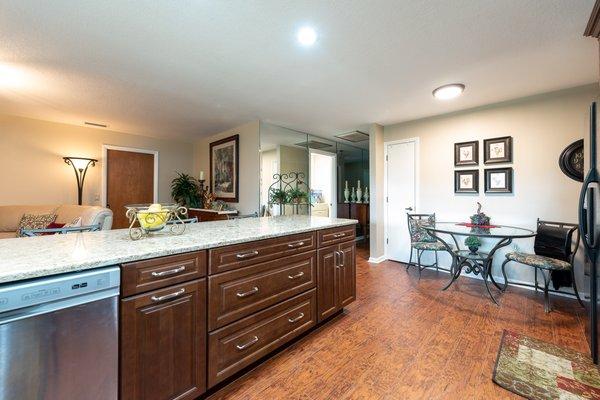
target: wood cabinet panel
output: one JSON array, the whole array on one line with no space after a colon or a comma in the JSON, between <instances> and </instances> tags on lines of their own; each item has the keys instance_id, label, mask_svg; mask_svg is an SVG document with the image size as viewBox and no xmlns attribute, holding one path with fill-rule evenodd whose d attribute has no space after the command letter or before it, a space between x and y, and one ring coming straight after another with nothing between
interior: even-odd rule
<instances>
[{"instance_id":1,"label":"wood cabinet panel","mask_svg":"<svg viewBox=\"0 0 600 400\"><path fill-rule=\"evenodd\" d=\"M315 233L313 232L299 234L228 246L209 250L209 270L210 274L214 274L228 271L263 262L293 255L316 249Z\"/></svg>"},{"instance_id":2,"label":"wood cabinet panel","mask_svg":"<svg viewBox=\"0 0 600 400\"><path fill-rule=\"evenodd\" d=\"M333 315L338 309L338 293L337 295L338 286L336 283L338 256L336 252L339 246L335 245L324 248L318 250L317 262L318 308L318 320L319 322Z\"/></svg>"},{"instance_id":3,"label":"wood cabinet panel","mask_svg":"<svg viewBox=\"0 0 600 400\"><path fill-rule=\"evenodd\" d=\"M356 246L355 242L347 242L339 245L340 255L340 267L338 271L339 276L338 305L340 309L346 306L356 300Z\"/></svg>"},{"instance_id":4,"label":"wood cabinet panel","mask_svg":"<svg viewBox=\"0 0 600 400\"><path fill-rule=\"evenodd\" d=\"M211 331L264 308L316 286L316 264L315 251L310 251L299 255L289 256L284 259L271 261L215 275L209 277L209 289L208 310L209 320L208 327Z\"/></svg>"},{"instance_id":5,"label":"wood cabinet panel","mask_svg":"<svg viewBox=\"0 0 600 400\"><path fill-rule=\"evenodd\" d=\"M211 387L244 368L312 327L316 324L316 293L313 289L307 292L277 304L269 308L227 326L209 334L208 386Z\"/></svg>"},{"instance_id":6,"label":"wood cabinet panel","mask_svg":"<svg viewBox=\"0 0 600 400\"><path fill-rule=\"evenodd\" d=\"M351 225L347 226L339 227L318 231L318 246L323 247L328 246L355 239L356 231L355 225Z\"/></svg>"},{"instance_id":7,"label":"wood cabinet panel","mask_svg":"<svg viewBox=\"0 0 600 400\"><path fill-rule=\"evenodd\" d=\"M120 342L120 400L139 400L194 399L206 389L206 279L201 279L136 296L121 301Z\"/></svg>"},{"instance_id":8,"label":"wood cabinet panel","mask_svg":"<svg viewBox=\"0 0 600 400\"><path fill-rule=\"evenodd\" d=\"M200 278L206 276L207 258L206 251L195 252L163 257L123 264L121 267L121 292L124 297L175 284Z\"/></svg>"}]
</instances>

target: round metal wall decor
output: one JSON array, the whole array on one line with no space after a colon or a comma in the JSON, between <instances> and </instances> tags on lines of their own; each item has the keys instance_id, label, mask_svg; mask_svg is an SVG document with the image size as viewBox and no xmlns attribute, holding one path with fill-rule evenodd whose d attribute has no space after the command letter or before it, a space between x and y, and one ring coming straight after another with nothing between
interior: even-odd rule
<instances>
[{"instance_id":1,"label":"round metal wall decor","mask_svg":"<svg viewBox=\"0 0 600 400\"><path fill-rule=\"evenodd\" d=\"M583 139L579 139L566 147L562 152L559 158L559 165L562 172L570 178L583 183L584 173L584 143Z\"/></svg>"}]
</instances>

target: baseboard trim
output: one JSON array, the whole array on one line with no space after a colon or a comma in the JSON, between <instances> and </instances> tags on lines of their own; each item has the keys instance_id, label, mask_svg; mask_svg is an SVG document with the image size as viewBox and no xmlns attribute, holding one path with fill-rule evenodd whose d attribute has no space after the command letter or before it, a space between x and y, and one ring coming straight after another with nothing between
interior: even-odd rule
<instances>
[{"instance_id":1,"label":"baseboard trim","mask_svg":"<svg viewBox=\"0 0 600 400\"><path fill-rule=\"evenodd\" d=\"M368 262L368 263L377 264L381 263L382 262L387 260L386 256L384 255L383 255L379 257L369 257Z\"/></svg>"}]
</instances>

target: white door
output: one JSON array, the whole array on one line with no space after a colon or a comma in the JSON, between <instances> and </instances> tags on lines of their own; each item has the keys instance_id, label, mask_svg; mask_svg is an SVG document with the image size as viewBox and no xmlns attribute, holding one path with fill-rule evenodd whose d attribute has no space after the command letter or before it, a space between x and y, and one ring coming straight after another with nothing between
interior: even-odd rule
<instances>
[{"instance_id":1,"label":"white door","mask_svg":"<svg viewBox=\"0 0 600 400\"><path fill-rule=\"evenodd\" d=\"M408 262L410 254L410 238L407 223L407 213L416 213L416 157L417 145L415 140L392 143L386 145L386 231L386 253L389 259L404 262Z\"/></svg>"}]
</instances>

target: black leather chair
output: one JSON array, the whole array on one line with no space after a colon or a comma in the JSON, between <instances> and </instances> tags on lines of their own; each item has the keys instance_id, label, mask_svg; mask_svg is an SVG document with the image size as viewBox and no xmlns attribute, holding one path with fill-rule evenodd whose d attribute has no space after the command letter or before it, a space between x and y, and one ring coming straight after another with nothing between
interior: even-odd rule
<instances>
[{"instance_id":1,"label":"black leather chair","mask_svg":"<svg viewBox=\"0 0 600 400\"><path fill-rule=\"evenodd\" d=\"M573 265L575 256L579 246L580 236L577 225L568 223L537 220L537 233L535 238L534 247L535 254L519 252L511 252L506 254L506 259L502 265L502 271L505 281L504 291L508 285L505 269L507 263L513 261L535 268L535 289L538 290L538 269L544 278L544 288L545 312L550 312L549 291L549 286L551 279L556 285L572 285L577 300L583 306L576 285ZM573 242L573 234L577 236Z\"/></svg>"}]
</instances>

